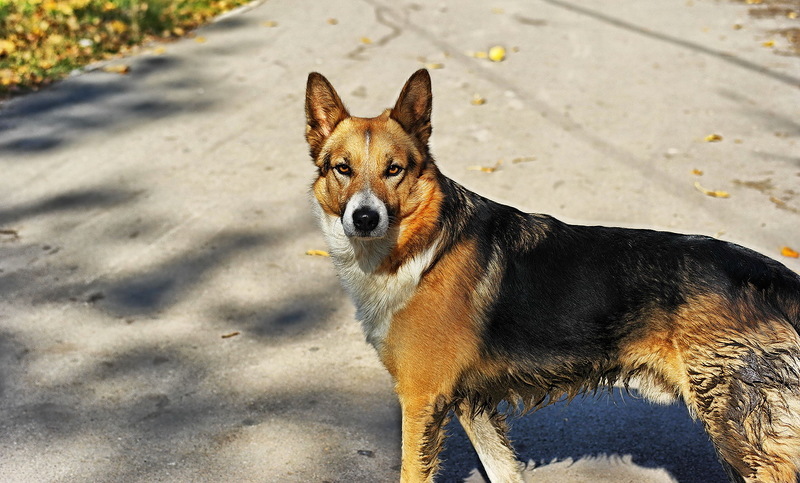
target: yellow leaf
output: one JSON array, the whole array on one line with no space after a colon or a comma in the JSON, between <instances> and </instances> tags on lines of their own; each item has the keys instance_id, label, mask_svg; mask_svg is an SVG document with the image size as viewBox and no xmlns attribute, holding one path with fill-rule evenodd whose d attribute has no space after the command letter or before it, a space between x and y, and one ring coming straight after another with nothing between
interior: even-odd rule
<instances>
[{"instance_id":1,"label":"yellow leaf","mask_svg":"<svg viewBox=\"0 0 800 483\"><path fill-rule=\"evenodd\" d=\"M0 39L0 57L10 54L16 51L16 47L14 43L10 41L4 39Z\"/></svg>"},{"instance_id":2,"label":"yellow leaf","mask_svg":"<svg viewBox=\"0 0 800 483\"><path fill-rule=\"evenodd\" d=\"M534 161L537 159L536 156L528 156L526 157L519 157L512 159L512 163L516 164L526 162Z\"/></svg>"},{"instance_id":3,"label":"yellow leaf","mask_svg":"<svg viewBox=\"0 0 800 483\"><path fill-rule=\"evenodd\" d=\"M130 72L130 67L125 64L114 64L116 65L111 65L103 67L104 72L120 74L126 74Z\"/></svg>"},{"instance_id":4,"label":"yellow leaf","mask_svg":"<svg viewBox=\"0 0 800 483\"><path fill-rule=\"evenodd\" d=\"M491 47L488 53L488 57L491 61L496 62L500 62L504 60L506 56L506 49L501 46L495 46Z\"/></svg>"},{"instance_id":5,"label":"yellow leaf","mask_svg":"<svg viewBox=\"0 0 800 483\"><path fill-rule=\"evenodd\" d=\"M486 99L481 96L478 94L474 94L472 100L469 102L474 105L482 105L486 103Z\"/></svg>"},{"instance_id":6,"label":"yellow leaf","mask_svg":"<svg viewBox=\"0 0 800 483\"><path fill-rule=\"evenodd\" d=\"M762 43L762 46L770 48L775 46L775 44L774 40L770 40Z\"/></svg>"},{"instance_id":7,"label":"yellow leaf","mask_svg":"<svg viewBox=\"0 0 800 483\"><path fill-rule=\"evenodd\" d=\"M372 40L370 38L366 37L361 37L360 39L361 43L369 45L370 44L372 44Z\"/></svg>"},{"instance_id":8,"label":"yellow leaf","mask_svg":"<svg viewBox=\"0 0 800 483\"><path fill-rule=\"evenodd\" d=\"M329 257L330 255L327 251L312 249L313 250L309 250L304 254L311 256Z\"/></svg>"},{"instance_id":9,"label":"yellow leaf","mask_svg":"<svg viewBox=\"0 0 800 483\"><path fill-rule=\"evenodd\" d=\"M730 197L729 193L725 191L708 190L700 185L699 182L695 182L694 185L697 190L706 195L711 197L722 198L726 198Z\"/></svg>"},{"instance_id":10,"label":"yellow leaf","mask_svg":"<svg viewBox=\"0 0 800 483\"><path fill-rule=\"evenodd\" d=\"M153 53L157 55L161 55L165 53L166 52L166 48L162 46L158 46L160 47L156 47L153 51Z\"/></svg>"},{"instance_id":11,"label":"yellow leaf","mask_svg":"<svg viewBox=\"0 0 800 483\"><path fill-rule=\"evenodd\" d=\"M206 38L202 36L195 37L195 42L200 43L204 43L206 42Z\"/></svg>"},{"instance_id":12,"label":"yellow leaf","mask_svg":"<svg viewBox=\"0 0 800 483\"><path fill-rule=\"evenodd\" d=\"M434 69L441 69L445 66L441 63L425 63L424 66L427 69L433 70Z\"/></svg>"},{"instance_id":13,"label":"yellow leaf","mask_svg":"<svg viewBox=\"0 0 800 483\"><path fill-rule=\"evenodd\" d=\"M269 20L271 21L266 21L262 22L261 26L272 28L277 26L279 24L275 21Z\"/></svg>"},{"instance_id":14,"label":"yellow leaf","mask_svg":"<svg viewBox=\"0 0 800 483\"><path fill-rule=\"evenodd\" d=\"M800 257L800 253L787 246L783 246L781 249L781 253L782 255L787 257L796 258Z\"/></svg>"},{"instance_id":15,"label":"yellow leaf","mask_svg":"<svg viewBox=\"0 0 800 483\"><path fill-rule=\"evenodd\" d=\"M492 173L499 169L502 163L502 160L498 160L494 166L478 166L480 165L473 166L469 166L467 169L469 170L487 172L485 173Z\"/></svg>"},{"instance_id":16,"label":"yellow leaf","mask_svg":"<svg viewBox=\"0 0 800 483\"><path fill-rule=\"evenodd\" d=\"M475 58L484 59L488 58L488 53L484 51L477 51L473 52L471 51L466 53L468 55Z\"/></svg>"},{"instance_id":17,"label":"yellow leaf","mask_svg":"<svg viewBox=\"0 0 800 483\"><path fill-rule=\"evenodd\" d=\"M108 25L108 26L112 32L119 34L125 33L128 29L128 26L123 22L119 20L112 20Z\"/></svg>"},{"instance_id":18,"label":"yellow leaf","mask_svg":"<svg viewBox=\"0 0 800 483\"><path fill-rule=\"evenodd\" d=\"M697 169L693 169L691 173L697 176L701 176L705 173L701 170Z\"/></svg>"},{"instance_id":19,"label":"yellow leaf","mask_svg":"<svg viewBox=\"0 0 800 483\"><path fill-rule=\"evenodd\" d=\"M328 18L327 21L328 24L331 25L337 25L338 23L338 19L334 18Z\"/></svg>"},{"instance_id":20,"label":"yellow leaf","mask_svg":"<svg viewBox=\"0 0 800 483\"><path fill-rule=\"evenodd\" d=\"M722 136L718 134L710 134L704 138L704 141L709 142L719 142L723 140Z\"/></svg>"}]
</instances>

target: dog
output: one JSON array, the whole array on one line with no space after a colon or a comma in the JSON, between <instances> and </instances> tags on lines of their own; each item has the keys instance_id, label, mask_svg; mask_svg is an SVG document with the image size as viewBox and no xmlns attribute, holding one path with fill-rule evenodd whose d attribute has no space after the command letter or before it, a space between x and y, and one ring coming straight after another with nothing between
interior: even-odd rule
<instances>
[{"instance_id":1,"label":"dog","mask_svg":"<svg viewBox=\"0 0 800 483\"><path fill-rule=\"evenodd\" d=\"M453 413L458 417L492 482L522 482L522 470L506 433L509 408L528 411L590 391L634 384L646 398L662 403L680 399L703 424L732 482L796 482L800 461L800 277L780 263L741 246L711 238L647 230L570 225L544 214L526 214L473 193L441 173L430 152L432 95L430 75L423 69L410 76L394 107L373 118L352 117L327 79L319 73L309 73L305 100L306 138L318 173L312 187L315 210L342 285L352 299L366 337L393 378L402 413L402 482L434 481L444 437L443 427Z\"/></svg>"}]
</instances>

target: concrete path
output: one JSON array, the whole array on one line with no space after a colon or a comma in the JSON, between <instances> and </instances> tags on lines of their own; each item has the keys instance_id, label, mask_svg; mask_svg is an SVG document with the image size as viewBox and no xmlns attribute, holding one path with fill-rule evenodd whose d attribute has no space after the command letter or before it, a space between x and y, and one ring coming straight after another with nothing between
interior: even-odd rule
<instances>
[{"instance_id":1,"label":"concrete path","mask_svg":"<svg viewBox=\"0 0 800 483\"><path fill-rule=\"evenodd\" d=\"M646 227L707 234L755 248L800 271L800 261L780 255L782 245L800 250L800 61L774 31L798 20L750 17L747 5L709 0L617 1L520 0L431 2L270 0L226 17L185 40L146 48L138 55L117 61L131 67L128 76L94 71L0 106L0 481L281 481L314 482L395 481L399 473L399 414L389 378L364 340L328 259L304 255L307 250L325 248L309 209L308 189L314 173L304 142L303 96L307 72L318 70L330 78L355 115L372 116L393 103L406 77L425 64L435 64L433 151L443 171L476 191L530 211L547 212L568 221ZM516 421L513 432L521 458L535 463L531 481L723 481L723 476L706 437L681 406L657 407L623 393L554 406ZM453 427L441 481L480 481L479 464L459 428ZM499 64L467 54L506 45L508 58ZM727 192L730 198L707 197L693 185ZM492 174L467 168L494 166L503 160ZM487 102L472 105L475 94Z\"/></svg>"}]
</instances>

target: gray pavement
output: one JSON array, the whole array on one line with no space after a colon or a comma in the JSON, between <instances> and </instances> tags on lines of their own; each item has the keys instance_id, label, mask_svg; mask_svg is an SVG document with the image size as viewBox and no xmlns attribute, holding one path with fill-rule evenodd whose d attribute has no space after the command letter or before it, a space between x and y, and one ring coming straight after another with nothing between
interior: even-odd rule
<instances>
[{"instance_id":1,"label":"gray pavement","mask_svg":"<svg viewBox=\"0 0 800 483\"><path fill-rule=\"evenodd\" d=\"M304 142L303 92L308 71L321 71L334 83L354 115L372 116L393 103L406 77L425 64L435 64L433 151L443 171L476 191L529 211L546 212L571 222L634 226L708 234L755 248L800 271L800 261L780 255L782 245L800 250L800 61L774 31L798 20L750 17L747 5L706 0L652 1L442 1L430 2L271 0L229 15L185 40L146 47L139 54L116 61L131 66L128 76L93 70L35 94L0 103L0 481L394 481L399 475L399 415L390 380L362 336L328 259L304 255L307 250L325 248L310 211L308 188L314 174ZM534 462L530 481L723 481L709 442L681 405L659 407L620 393L554 406L515 421L513 435L522 460ZM477 459L455 424L440 481L480 481ZM499 64L467 54L498 44L507 46L508 58ZM695 185L729 192L730 198L706 197ZM475 165L492 166L503 160L493 173L467 169ZM476 93L487 100L482 106L470 103ZM703 141L711 133L723 136L720 142Z\"/></svg>"}]
</instances>

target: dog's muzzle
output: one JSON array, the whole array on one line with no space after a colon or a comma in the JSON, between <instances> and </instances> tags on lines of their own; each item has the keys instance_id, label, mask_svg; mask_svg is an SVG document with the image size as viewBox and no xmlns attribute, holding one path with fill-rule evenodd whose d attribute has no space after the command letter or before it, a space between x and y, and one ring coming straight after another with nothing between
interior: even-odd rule
<instances>
[{"instance_id":1,"label":"dog's muzzle","mask_svg":"<svg viewBox=\"0 0 800 483\"><path fill-rule=\"evenodd\" d=\"M380 238L386 235L388 230L389 220L387 208L371 191L366 190L357 193L348 201L342 220L345 234L349 237L368 238Z\"/></svg>"}]
</instances>

